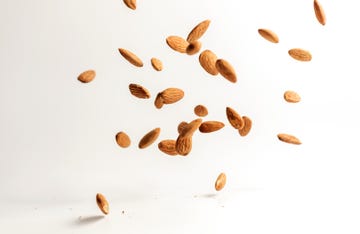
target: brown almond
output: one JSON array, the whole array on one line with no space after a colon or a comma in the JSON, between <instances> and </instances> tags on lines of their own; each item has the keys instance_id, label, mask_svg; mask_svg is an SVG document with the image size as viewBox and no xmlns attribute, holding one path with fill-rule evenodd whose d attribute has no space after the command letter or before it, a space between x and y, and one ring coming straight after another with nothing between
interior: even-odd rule
<instances>
[{"instance_id":1,"label":"brown almond","mask_svg":"<svg viewBox=\"0 0 360 234\"><path fill-rule=\"evenodd\" d=\"M200 64L206 72L214 76L217 75L218 75L219 72L216 67L217 56L211 51L209 50L204 50L199 56L199 60Z\"/></svg>"},{"instance_id":2,"label":"brown almond","mask_svg":"<svg viewBox=\"0 0 360 234\"><path fill-rule=\"evenodd\" d=\"M288 52L290 56L296 60L300 61L305 62L311 61L312 57L311 53L308 51L298 48L293 48L295 49L290 49Z\"/></svg>"},{"instance_id":3,"label":"brown almond","mask_svg":"<svg viewBox=\"0 0 360 234\"><path fill-rule=\"evenodd\" d=\"M199 131L203 133L208 133L220 130L222 128L225 126L224 123L217 121L206 121L202 123L199 128Z\"/></svg>"},{"instance_id":4,"label":"brown almond","mask_svg":"<svg viewBox=\"0 0 360 234\"><path fill-rule=\"evenodd\" d=\"M161 93L158 93L155 99L154 104L157 109L161 109L164 104Z\"/></svg>"},{"instance_id":5,"label":"brown almond","mask_svg":"<svg viewBox=\"0 0 360 234\"><path fill-rule=\"evenodd\" d=\"M136 6L137 6L136 4L136 0L123 0L123 1L127 7L133 10L136 10Z\"/></svg>"},{"instance_id":6,"label":"brown almond","mask_svg":"<svg viewBox=\"0 0 360 234\"><path fill-rule=\"evenodd\" d=\"M145 99L149 99L150 97L150 93L147 89L140 85L136 84L130 84L129 87L129 89L132 95L139 98Z\"/></svg>"},{"instance_id":7,"label":"brown almond","mask_svg":"<svg viewBox=\"0 0 360 234\"><path fill-rule=\"evenodd\" d=\"M227 118L230 124L236 129L241 129L243 128L245 124L243 118L233 109L227 106L226 111Z\"/></svg>"},{"instance_id":8,"label":"brown almond","mask_svg":"<svg viewBox=\"0 0 360 234\"><path fill-rule=\"evenodd\" d=\"M277 136L279 140L284 142L287 143L299 145L301 144L301 141L296 137L295 136L283 133L278 134Z\"/></svg>"},{"instance_id":9,"label":"brown almond","mask_svg":"<svg viewBox=\"0 0 360 234\"><path fill-rule=\"evenodd\" d=\"M325 13L321 4L316 0L314 0L314 8L315 14L317 19L320 24L325 25L326 23L326 18Z\"/></svg>"},{"instance_id":10,"label":"brown almond","mask_svg":"<svg viewBox=\"0 0 360 234\"><path fill-rule=\"evenodd\" d=\"M199 24L195 26L189 34L187 38L188 43L189 42L193 42L196 41L202 37L207 30L209 26L211 21L209 20L205 20L199 23Z\"/></svg>"},{"instance_id":11,"label":"brown almond","mask_svg":"<svg viewBox=\"0 0 360 234\"><path fill-rule=\"evenodd\" d=\"M163 69L163 65L161 61L162 60L160 60L156 58L151 58L151 64L153 68L157 71L161 71Z\"/></svg>"},{"instance_id":12,"label":"brown almond","mask_svg":"<svg viewBox=\"0 0 360 234\"><path fill-rule=\"evenodd\" d=\"M135 66L139 67L143 67L143 63L141 59L133 53L128 50L121 48L118 49L121 55L129 62Z\"/></svg>"},{"instance_id":13,"label":"brown almond","mask_svg":"<svg viewBox=\"0 0 360 234\"><path fill-rule=\"evenodd\" d=\"M183 121L180 123L179 124L177 128L178 133L180 134L188 123L184 121Z\"/></svg>"},{"instance_id":14,"label":"brown almond","mask_svg":"<svg viewBox=\"0 0 360 234\"><path fill-rule=\"evenodd\" d=\"M181 135L177 138L176 143L176 150L179 155L183 156L187 156L190 152L192 148L192 137L190 136L182 137Z\"/></svg>"},{"instance_id":15,"label":"brown almond","mask_svg":"<svg viewBox=\"0 0 360 234\"><path fill-rule=\"evenodd\" d=\"M158 145L159 150L169 155L174 156L178 154L176 150L176 140L162 140Z\"/></svg>"},{"instance_id":16,"label":"brown almond","mask_svg":"<svg viewBox=\"0 0 360 234\"><path fill-rule=\"evenodd\" d=\"M164 104L171 104L176 102L180 100L184 97L184 91L178 88L167 88L161 92L161 96Z\"/></svg>"},{"instance_id":17,"label":"brown almond","mask_svg":"<svg viewBox=\"0 0 360 234\"><path fill-rule=\"evenodd\" d=\"M203 119L199 118L197 119L196 119L192 121L185 126L184 127L180 134L180 136L184 137L188 137L193 135L195 131L199 128L202 122L202 120Z\"/></svg>"},{"instance_id":18,"label":"brown almond","mask_svg":"<svg viewBox=\"0 0 360 234\"><path fill-rule=\"evenodd\" d=\"M167 37L166 41L169 47L174 50L181 53L186 53L186 50L189 44L186 40L181 37L177 36L171 36Z\"/></svg>"},{"instance_id":19,"label":"brown almond","mask_svg":"<svg viewBox=\"0 0 360 234\"><path fill-rule=\"evenodd\" d=\"M143 137L140 141L138 147L141 149L145 148L149 146L154 142L155 142L158 137L160 133L160 128L155 128L149 132L144 136Z\"/></svg>"},{"instance_id":20,"label":"brown almond","mask_svg":"<svg viewBox=\"0 0 360 234\"><path fill-rule=\"evenodd\" d=\"M279 41L279 39L277 35L272 31L268 29L258 29L258 33L265 39L273 43L278 43Z\"/></svg>"},{"instance_id":21,"label":"brown almond","mask_svg":"<svg viewBox=\"0 0 360 234\"><path fill-rule=\"evenodd\" d=\"M92 81L95 77L96 76L96 72L93 70L89 70L82 72L78 77L77 79L81 82L84 83L88 83Z\"/></svg>"},{"instance_id":22,"label":"brown almond","mask_svg":"<svg viewBox=\"0 0 360 234\"><path fill-rule=\"evenodd\" d=\"M227 61L223 59L218 59L215 64L216 66L216 68L222 76L231 82L234 83L238 80L237 79L236 73L234 69L231 64Z\"/></svg>"},{"instance_id":23,"label":"brown almond","mask_svg":"<svg viewBox=\"0 0 360 234\"><path fill-rule=\"evenodd\" d=\"M96 202L100 210L106 215L109 213L109 206L108 202L105 197L105 196L99 193L97 193L96 198Z\"/></svg>"},{"instance_id":24,"label":"brown almond","mask_svg":"<svg viewBox=\"0 0 360 234\"><path fill-rule=\"evenodd\" d=\"M215 187L216 191L219 191L223 189L226 183L226 177L225 173L220 173L217 178L215 183Z\"/></svg>"},{"instance_id":25,"label":"brown almond","mask_svg":"<svg viewBox=\"0 0 360 234\"><path fill-rule=\"evenodd\" d=\"M284 98L287 102L292 103L297 103L301 101L301 98L299 94L294 91L289 90L284 93Z\"/></svg>"},{"instance_id":26,"label":"brown almond","mask_svg":"<svg viewBox=\"0 0 360 234\"><path fill-rule=\"evenodd\" d=\"M125 148L129 147L131 143L131 141L128 135L124 132L120 132L118 133L117 133L115 138L117 143L120 147Z\"/></svg>"},{"instance_id":27,"label":"brown almond","mask_svg":"<svg viewBox=\"0 0 360 234\"><path fill-rule=\"evenodd\" d=\"M204 117L208 115L208 111L206 107L202 105L198 105L194 108L194 112L197 116L202 117Z\"/></svg>"},{"instance_id":28,"label":"brown almond","mask_svg":"<svg viewBox=\"0 0 360 234\"><path fill-rule=\"evenodd\" d=\"M242 118L244 121L244 126L243 128L238 130L240 135L243 136L249 135L248 134L250 131L252 126L252 122L250 118L246 116L243 116Z\"/></svg>"},{"instance_id":29,"label":"brown almond","mask_svg":"<svg viewBox=\"0 0 360 234\"><path fill-rule=\"evenodd\" d=\"M193 55L199 52L201 48L201 44L202 45L200 41L193 41L195 42L191 42L186 49L186 53L189 55Z\"/></svg>"}]
</instances>

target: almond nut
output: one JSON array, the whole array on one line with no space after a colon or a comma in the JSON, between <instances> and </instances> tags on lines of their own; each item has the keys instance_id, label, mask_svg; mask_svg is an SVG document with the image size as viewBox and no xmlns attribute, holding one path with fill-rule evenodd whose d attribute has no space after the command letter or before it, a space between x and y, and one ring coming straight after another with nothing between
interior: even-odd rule
<instances>
[{"instance_id":1,"label":"almond nut","mask_svg":"<svg viewBox=\"0 0 360 234\"><path fill-rule=\"evenodd\" d=\"M149 99L150 97L150 92L145 88L140 85L136 84L130 84L129 87L129 89L132 95L139 98L144 99Z\"/></svg>"},{"instance_id":2,"label":"almond nut","mask_svg":"<svg viewBox=\"0 0 360 234\"><path fill-rule=\"evenodd\" d=\"M326 18L325 13L321 4L316 0L314 0L314 8L315 14L317 19L320 24L325 25L326 23Z\"/></svg>"},{"instance_id":3,"label":"almond nut","mask_svg":"<svg viewBox=\"0 0 360 234\"><path fill-rule=\"evenodd\" d=\"M178 154L176 150L176 141L174 140L162 140L158 145L159 150L160 150L165 153L169 155L174 156Z\"/></svg>"},{"instance_id":4,"label":"almond nut","mask_svg":"<svg viewBox=\"0 0 360 234\"><path fill-rule=\"evenodd\" d=\"M248 134L250 131L252 127L252 122L250 118L246 116L243 116L242 118L244 121L244 126L243 128L238 130L240 135L243 136L249 135Z\"/></svg>"},{"instance_id":5,"label":"almond nut","mask_svg":"<svg viewBox=\"0 0 360 234\"><path fill-rule=\"evenodd\" d=\"M225 126L224 123L217 121L206 121L202 123L199 128L199 131L203 133L208 133L213 132L219 130Z\"/></svg>"},{"instance_id":6,"label":"almond nut","mask_svg":"<svg viewBox=\"0 0 360 234\"><path fill-rule=\"evenodd\" d=\"M163 101L164 104L171 104L176 102L180 100L184 97L184 91L178 88L167 88L161 92L161 97Z\"/></svg>"},{"instance_id":7,"label":"almond nut","mask_svg":"<svg viewBox=\"0 0 360 234\"><path fill-rule=\"evenodd\" d=\"M197 116L202 117L204 117L208 115L208 111L206 107L202 105L198 105L194 108L194 112Z\"/></svg>"},{"instance_id":8,"label":"almond nut","mask_svg":"<svg viewBox=\"0 0 360 234\"><path fill-rule=\"evenodd\" d=\"M120 147L125 148L129 147L131 143L131 141L128 135L124 132L120 132L118 133L117 133L115 138L117 143Z\"/></svg>"},{"instance_id":9,"label":"almond nut","mask_svg":"<svg viewBox=\"0 0 360 234\"><path fill-rule=\"evenodd\" d=\"M160 60L156 58L151 58L151 64L153 68L157 71L161 71L163 69L163 65L161 61L162 60Z\"/></svg>"},{"instance_id":10,"label":"almond nut","mask_svg":"<svg viewBox=\"0 0 360 234\"><path fill-rule=\"evenodd\" d=\"M82 72L78 77L77 79L81 82L84 83L88 83L92 81L95 77L96 76L96 72L93 70L89 70Z\"/></svg>"},{"instance_id":11,"label":"almond nut","mask_svg":"<svg viewBox=\"0 0 360 234\"><path fill-rule=\"evenodd\" d=\"M109 213L109 206L108 202L105 197L105 196L99 193L96 196L96 202L100 210L106 215Z\"/></svg>"},{"instance_id":12,"label":"almond nut","mask_svg":"<svg viewBox=\"0 0 360 234\"><path fill-rule=\"evenodd\" d=\"M143 137L140 141L138 147L141 149L143 149L149 146L154 142L155 142L158 137L160 133L160 128L155 128L149 132L144 136Z\"/></svg>"},{"instance_id":13,"label":"almond nut","mask_svg":"<svg viewBox=\"0 0 360 234\"><path fill-rule=\"evenodd\" d=\"M268 29L258 29L258 33L265 39L273 43L278 43L279 41L279 39L277 35L272 31Z\"/></svg>"},{"instance_id":14,"label":"almond nut","mask_svg":"<svg viewBox=\"0 0 360 234\"><path fill-rule=\"evenodd\" d=\"M223 189L226 183L226 177L225 173L220 173L217 178L215 183L215 187L216 191L219 191Z\"/></svg>"},{"instance_id":15,"label":"almond nut","mask_svg":"<svg viewBox=\"0 0 360 234\"><path fill-rule=\"evenodd\" d=\"M301 101L301 98L299 94L294 91L289 90L284 93L284 98L287 102L292 103L296 103Z\"/></svg>"},{"instance_id":16,"label":"almond nut","mask_svg":"<svg viewBox=\"0 0 360 234\"><path fill-rule=\"evenodd\" d=\"M200 54L199 59L200 64L206 72L214 76L217 75L218 75L219 72L216 67L217 56L211 51L209 50L205 50Z\"/></svg>"},{"instance_id":17,"label":"almond nut","mask_svg":"<svg viewBox=\"0 0 360 234\"><path fill-rule=\"evenodd\" d=\"M300 61L305 62L311 61L312 57L311 53L308 51L298 48L293 48L295 49L290 49L288 52L290 56L296 60Z\"/></svg>"},{"instance_id":18,"label":"almond nut","mask_svg":"<svg viewBox=\"0 0 360 234\"><path fill-rule=\"evenodd\" d=\"M236 73L234 69L231 64L227 61L223 59L218 59L216 62L216 68L222 76L231 82L234 83L238 80L237 79Z\"/></svg>"},{"instance_id":19,"label":"almond nut","mask_svg":"<svg viewBox=\"0 0 360 234\"><path fill-rule=\"evenodd\" d=\"M236 129L241 129L243 128L245 124L243 118L233 109L227 106L226 111L227 118L230 124Z\"/></svg>"},{"instance_id":20,"label":"almond nut","mask_svg":"<svg viewBox=\"0 0 360 234\"><path fill-rule=\"evenodd\" d=\"M121 48L118 49L121 55L129 62L135 66L139 67L143 67L143 63L141 59L133 53L125 49Z\"/></svg>"},{"instance_id":21,"label":"almond nut","mask_svg":"<svg viewBox=\"0 0 360 234\"><path fill-rule=\"evenodd\" d=\"M174 50L181 53L186 53L186 50L189 44L186 40L181 37L177 36L171 36L167 37L166 41L169 47Z\"/></svg>"},{"instance_id":22,"label":"almond nut","mask_svg":"<svg viewBox=\"0 0 360 234\"><path fill-rule=\"evenodd\" d=\"M279 140L284 142L287 143L299 145L301 144L301 141L296 137L295 136L283 133L281 133L277 135Z\"/></svg>"},{"instance_id":23,"label":"almond nut","mask_svg":"<svg viewBox=\"0 0 360 234\"><path fill-rule=\"evenodd\" d=\"M189 34L187 38L188 43L189 42L193 42L196 41L202 37L203 35L207 30L209 26L211 21L209 20L205 20L199 23L199 24L195 26Z\"/></svg>"}]
</instances>

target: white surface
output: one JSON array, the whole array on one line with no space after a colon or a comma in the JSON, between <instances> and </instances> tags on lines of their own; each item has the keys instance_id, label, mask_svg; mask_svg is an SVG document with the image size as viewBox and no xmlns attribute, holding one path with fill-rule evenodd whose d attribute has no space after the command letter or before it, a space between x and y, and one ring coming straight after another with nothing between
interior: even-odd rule
<instances>
[{"instance_id":1,"label":"white surface","mask_svg":"<svg viewBox=\"0 0 360 234\"><path fill-rule=\"evenodd\" d=\"M326 27L321 26L315 19L311 0L303 1L260 0L256 1L192 1L138 0L138 9L133 11L125 7L121 0L103 1L88 1L2 0L0 4L0 108L0 233L212 233L359 233L360 159L358 138L359 122L358 68L359 38L356 30L359 19L355 1L321 1L328 19ZM159 140L177 137L176 127L179 122L194 119L193 106L204 103L210 111L205 120L221 120L227 125L220 131L206 135L196 132L192 151L188 157L169 157L158 151L156 144L143 150L137 148L138 141L147 132L156 127L162 128ZM165 44L165 38L170 35L186 36L195 25L205 19L211 19L211 25L201 40L204 49L211 49L221 58L227 59L237 70L238 82L234 85L220 76L212 77L203 71L198 62L198 55L188 56L174 52ZM225 106L231 106L241 114L251 116L254 126L248 137L243 138L228 124L225 114ZM152 103L156 93L168 87L180 87L186 92L182 102L157 110ZM142 58L145 64L143 68L135 68L122 58L116 49L120 47L127 48ZM295 46L312 51L313 59L310 63L297 62L288 56L287 51ZM139 100L129 94L128 83L139 83L148 88L153 96L150 100ZM103 218L95 203L95 194L102 192L110 201L110 214ZM127 131L133 142L129 149L120 149L113 138L118 131ZM302 146L287 145L277 140L276 134L282 132L293 134L302 139ZM279 35L280 44L269 43L258 35L257 28L270 28ZM88 68L98 71L95 80L87 85L77 82L77 75ZM282 98L283 92L289 89L297 91L303 99L299 104L287 104ZM214 181L221 171L227 173L228 183L221 192L214 191ZM153 71L149 61L151 57L159 57L165 65L162 72Z\"/></svg>"}]
</instances>

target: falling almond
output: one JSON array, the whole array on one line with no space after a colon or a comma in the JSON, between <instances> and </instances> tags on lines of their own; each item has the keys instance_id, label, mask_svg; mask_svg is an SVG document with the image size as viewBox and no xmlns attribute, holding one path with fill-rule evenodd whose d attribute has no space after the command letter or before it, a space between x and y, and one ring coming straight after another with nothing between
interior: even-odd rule
<instances>
[{"instance_id":1,"label":"falling almond","mask_svg":"<svg viewBox=\"0 0 360 234\"><path fill-rule=\"evenodd\" d=\"M196 26L195 26L189 34L187 38L188 43L189 42L193 42L196 41L202 37L207 30L209 26L211 21L209 20L205 20L201 22Z\"/></svg>"},{"instance_id":2,"label":"falling almond","mask_svg":"<svg viewBox=\"0 0 360 234\"><path fill-rule=\"evenodd\" d=\"M174 140L170 140L170 139L168 140L162 140L158 145L159 150L169 155L174 156L178 154L176 150L176 141Z\"/></svg>"},{"instance_id":3,"label":"falling almond","mask_svg":"<svg viewBox=\"0 0 360 234\"><path fill-rule=\"evenodd\" d=\"M118 133L117 133L115 138L117 143L120 147L125 148L129 147L131 143L131 141L128 135L124 132L120 132Z\"/></svg>"},{"instance_id":4,"label":"falling almond","mask_svg":"<svg viewBox=\"0 0 360 234\"><path fill-rule=\"evenodd\" d=\"M186 156L191 152L192 146L192 136L182 136L180 134L176 141L176 150L178 154L182 156Z\"/></svg>"},{"instance_id":5,"label":"falling almond","mask_svg":"<svg viewBox=\"0 0 360 234\"><path fill-rule=\"evenodd\" d=\"M219 72L216 67L217 56L210 50L204 50L199 56L199 60L200 64L206 72L214 76L217 75L218 75Z\"/></svg>"},{"instance_id":6,"label":"falling almond","mask_svg":"<svg viewBox=\"0 0 360 234\"><path fill-rule=\"evenodd\" d=\"M181 37L177 36L170 36L166 38L166 41L169 47L174 50L181 53L186 53L186 50L189 44L186 40Z\"/></svg>"},{"instance_id":7,"label":"falling almond","mask_svg":"<svg viewBox=\"0 0 360 234\"><path fill-rule=\"evenodd\" d=\"M127 7L133 10L137 9L136 8L136 0L123 0L123 1Z\"/></svg>"},{"instance_id":8,"label":"falling almond","mask_svg":"<svg viewBox=\"0 0 360 234\"><path fill-rule=\"evenodd\" d=\"M317 19L320 24L325 25L326 23L326 18L325 13L321 4L316 0L314 0L314 5L313 3L314 7L315 15Z\"/></svg>"},{"instance_id":9,"label":"falling almond","mask_svg":"<svg viewBox=\"0 0 360 234\"><path fill-rule=\"evenodd\" d=\"M184 121L183 121L180 123L179 124L177 128L177 130L179 134L183 131L185 127L188 123Z\"/></svg>"},{"instance_id":10,"label":"falling almond","mask_svg":"<svg viewBox=\"0 0 360 234\"><path fill-rule=\"evenodd\" d=\"M237 77L234 69L231 64L227 61L223 59L218 59L215 64L216 66L216 68L222 76L231 82L234 83L237 81Z\"/></svg>"},{"instance_id":11,"label":"falling almond","mask_svg":"<svg viewBox=\"0 0 360 234\"><path fill-rule=\"evenodd\" d=\"M96 196L96 202L100 210L106 215L109 213L109 206L108 202L105 197L105 196L99 193Z\"/></svg>"},{"instance_id":12,"label":"falling almond","mask_svg":"<svg viewBox=\"0 0 360 234\"><path fill-rule=\"evenodd\" d=\"M245 124L243 118L233 109L227 106L226 111L227 118L230 124L236 129L241 129L243 128Z\"/></svg>"},{"instance_id":13,"label":"falling almond","mask_svg":"<svg viewBox=\"0 0 360 234\"><path fill-rule=\"evenodd\" d=\"M248 135L248 134L250 131L252 127L252 122L250 118L246 116L243 116L242 118L244 121L244 127L241 129L239 129L239 133L241 136L245 136Z\"/></svg>"},{"instance_id":14,"label":"falling almond","mask_svg":"<svg viewBox=\"0 0 360 234\"><path fill-rule=\"evenodd\" d=\"M129 87L129 89L132 95L134 96L142 99L146 99L150 98L150 93L147 89L140 85L136 84L130 84Z\"/></svg>"},{"instance_id":15,"label":"falling almond","mask_svg":"<svg viewBox=\"0 0 360 234\"><path fill-rule=\"evenodd\" d=\"M118 49L121 55L129 62L135 66L139 67L143 67L143 63L141 59L133 53L128 50L121 48Z\"/></svg>"},{"instance_id":16,"label":"falling almond","mask_svg":"<svg viewBox=\"0 0 360 234\"><path fill-rule=\"evenodd\" d=\"M293 48L295 49L290 49L288 52L290 56L296 60L306 62L311 61L312 57L311 53L308 51L298 48Z\"/></svg>"},{"instance_id":17,"label":"falling almond","mask_svg":"<svg viewBox=\"0 0 360 234\"><path fill-rule=\"evenodd\" d=\"M279 140L284 142L287 143L299 145L301 144L301 141L296 137L295 136L283 133L281 133L277 135Z\"/></svg>"},{"instance_id":18,"label":"falling almond","mask_svg":"<svg viewBox=\"0 0 360 234\"><path fill-rule=\"evenodd\" d=\"M162 98L161 93L158 93L155 99L154 104L157 109L161 109L164 104L164 102Z\"/></svg>"},{"instance_id":19,"label":"falling almond","mask_svg":"<svg viewBox=\"0 0 360 234\"><path fill-rule=\"evenodd\" d=\"M158 137L160 133L160 128L156 128L146 134L140 141L138 147L141 149L143 149L149 146L154 142L155 142Z\"/></svg>"},{"instance_id":20,"label":"falling almond","mask_svg":"<svg viewBox=\"0 0 360 234\"><path fill-rule=\"evenodd\" d=\"M200 117L204 117L208 115L208 111L206 107L203 105L198 105L194 108L194 113L198 116Z\"/></svg>"},{"instance_id":21,"label":"falling almond","mask_svg":"<svg viewBox=\"0 0 360 234\"><path fill-rule=\"evenodd\" d=\"M153 68L157 71L162 71L163 67L163 65L161 61L162 60L160 60L156 58L151 58L151 64Z\"/></svg>"},{"instance_id":22,"label":"falling almond","mask_svg":"<svg viewBox=\"0 0 360 234\"><path fill-rule=\"evenodd\" d=\"M292 103L296 103L301 101L301 98L299 94L294 91L289 90L284 93L284 98L287 102Z\"/></svg>"},{"instance_id":23,"label":"falling almond","mask_svg":"<svg viewBox=\"0 0 360 234\"><path fill-rule=\"evenodd\" d=\"M193 41L195 42L191 42L186 49L186 53L189 55L193 55L199 52L201 48L201 42L197 41Z\"/></svg>"},{"instance_id":24,"label":"falling almond","mask_svg":"<svg viewBox=\"0 0 360 234\"><path fill-rule=\"evenodd\" d=\"M78 76L78 80L83 83L88 83L92 81L95 77L96 76L96 72L93 70L88 70L83 72Z\"/></svg>"},{"instance_id":25,"label":"falling almond","mask_svg":"<svg viewBox=\"0 0 360 234\"><path fill-rule=\"evenodd\" d=\"M199 118L197 119L196 119L192 121L186 125L185 125L180 134L180 136L184 137L188 137L193 135L196 130L198 129L202 122L202 120L203 119Z\"/></svg>"},{"instance_id":26,"label":"falling almond","mask_svg":"<svg viewBox=\"0 0 360 234\"><path fill-rule=\"evenodd\" d=\"M177 102L183 98L184 96L184 91L178 88L167 88L161 92L161 97L163 101L164 104L171 104Z\"/></svg>"},{"instance_id":27,"label":"falling almond","mask_svg":"<svg viewBox=\"0 0 360 234\"><path fill-rule=\"evenodd\" d=\"M225 126L224 123L223 123L219 121L206 121L200 124L199 131L203 133L209 133L220 130L221 129Z\"/></svg>"},{"instance_id":28,"label":"falling almond","mask_svg":"<svg viewBox=\"0 0 360 234\"><path fill-rule=\"evenodd\" d=\"M258 33L265 39L273 43L278 43L279 41L279 39L277 35L272 31L268 29L258 29Z\"/></svg>"},{"instance_id":29,"label":"falling almond","mask_svg":"<svg viewBox=\"0 0 360 234\"><path fill-rule=\"evenodd\" d=\"M226 177L225 173L220 173L216 180L215 185L216 192L217 191L219 191L223 189L226 183Z\"/></svg>"}]
</instances>

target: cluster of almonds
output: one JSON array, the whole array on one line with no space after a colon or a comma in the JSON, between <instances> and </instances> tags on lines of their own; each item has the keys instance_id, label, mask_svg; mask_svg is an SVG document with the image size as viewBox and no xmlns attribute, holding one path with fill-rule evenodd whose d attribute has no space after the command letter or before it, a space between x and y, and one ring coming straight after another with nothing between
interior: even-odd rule
<instances>
[{"instance_id":1,"label":"cluster of almonds","mask_svg":"<svg viewBox=\"0 0 360 234\"><path fill-rule=\"evenodd\" d=\"M163 140L158 143L158 147L160 151L171 156L181 155L186 157L190 152L192 148L192 138L194 133L198 130L202 133L210 133L221 129L226 125L219 121L204 121L200 118L188 122L181 122L178 126L178 136L176 140L172 139ZM201 42L198 40L204 35L210 24L210 20L204 20L194 27L188 35L186 40L179 36L170 36L166 38L167 45L176 52L192 55L198 53L201 49ZM229 62L224 59L218 59L215 53L210 50L203 50L199 56L199 62L202 68L209 74L215 76L219 74L232 83L236 83L237 79L235 70ZM226 116L231 126L239 132L240 136L246 136L250 131L252 126L252 122L250 118L246 116L242 116L231 107L226 107ZM154 101L155 107L159 109L165 104L172 104L177 102L184 97L184 91L178 88L170 87L158 93ZM155 128L143 136L139 142L138 147L142 150L154 143L158 138L160 134L160 128ZM288 54L294 59L305 62L311 61L312 57L311 52L299 48L289 49ZM138 84L130 84L129 89L130 93L137 98L148 99L151 97L150 92L144 87ZM119 48L119 53L130 63L137 67L143 67L143 63L141 59L132 52L123 48ZM116 134L116 141L119 146L123 148L129 147L131 143L130 137L126 133L121 131ZM258 29L258 33L267 40L273 43L278 43L280 38L272 31L268 29ZM314 0L314 9L317 20L324 26L326 21L324 12L322 7L317 0ZM103 194L96 194L96 201L99 207L104 214L108 214L109 210L109 205ZM95 77L97 73L93 70L87 70L78 76L79 81L85 83L91 82ZM279 140L292 144L301 144L300 140L294 136L289 134L281 133L277 135ZM285 91L284 98L287 102L296 103L301 100L300 96L294 91ZM225 173L220 173L215 182L215 188L218 192L226 185L226 177ZM207 108L202 105L198 105L194 108L194 112L197 116L202 117L207 116L208 112ZM162 62L157 58L151 58L151 65L156 71L160 71L164 68ZM136 0L123 0L126 6L132 10L136 10Z\"/></svg>"}]
</instances>

